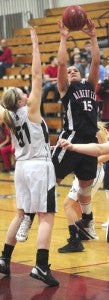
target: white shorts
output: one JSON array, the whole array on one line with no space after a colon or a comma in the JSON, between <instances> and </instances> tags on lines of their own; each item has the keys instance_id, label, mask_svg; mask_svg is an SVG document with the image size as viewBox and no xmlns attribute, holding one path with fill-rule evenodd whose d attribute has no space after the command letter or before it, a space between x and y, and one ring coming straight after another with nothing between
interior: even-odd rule
<instances>
[{"instance_id":1,"label":"white shorts","mask_svg":"<svg viewBox=\"0 0 109 300\"><path fill-rule=\"evenodd\" d=\"M57 210L56 200L55 193L55 189L56 181L54 168L53 164L51 160L45 160L31 159L33 160L18 161L16 162L15 175L15 182L16 196L17 208L22 209L23 209L25 213L31 213L44 212L42 213L51 212L56 212Z\"/></svg>"},{"instance_id":2,"label":"white shorts","mask_svg":"<svg viewBox=\"0 0 109 300\"><path fill-rule=\"evenodd\" d=\"M93 197L99 188L103 180L104 176L104 171L103 164L98 164L97 168L97 172L96 177L94 180L92 187L91 196ZM75 180L74 178L72 186L68 194L68 197L72 199L73 200L77 201L78 200L77 197L78 192L79 188L78 180L76 176L75 175Z\"/></svg>"}]
</instances>

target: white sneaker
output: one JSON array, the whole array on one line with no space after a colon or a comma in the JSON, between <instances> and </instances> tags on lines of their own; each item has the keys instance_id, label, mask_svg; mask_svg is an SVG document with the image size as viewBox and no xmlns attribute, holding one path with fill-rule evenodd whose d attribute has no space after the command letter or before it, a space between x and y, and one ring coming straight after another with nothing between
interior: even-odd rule
<instances>
[{"instance_id":1,"label":"white sneaker","mask_svg":"<svg viewBox=\"0 0 109 300\"><path fill-rule=\"evenodd\" d=\"M28 232L31 226L31 220L29 216L25 215L23 221L21 223L16 235L16 240L20 242L25 242L28 238Z\"/></svg>"},{"instance_id":2,"label":"white sneaker","mask_svg":"<svg viewBox=\"0 0 109 300\"><path fill-rule=\"evenodd\" d=\"M79 219L81 220L75 222L76 225L79 231L78 230L78 235L81 241L82 240L97 240L99 239L97 235L96 234L94 226L94 220L92 219L91 221L87 222L86 223L83 219Z\"/></svg>"},{"instance_id":3,"label":"white sneaker","mask_svg":"<svg viewBox=\"0 0 109 300\"><path fill-rule=\"evenodd\" d=\"M107 228L109 222L109 218L108 221L104 223L100 226L105 227Z\"/></svg>"}]
</instances>

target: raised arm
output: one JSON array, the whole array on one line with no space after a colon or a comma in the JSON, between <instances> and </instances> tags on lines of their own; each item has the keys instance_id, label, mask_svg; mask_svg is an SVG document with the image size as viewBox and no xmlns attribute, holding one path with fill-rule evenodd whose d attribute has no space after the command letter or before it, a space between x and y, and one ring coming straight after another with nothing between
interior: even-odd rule
<instances>
[{"instance_id":1,"label":"raised arm","mask_svg":"<svg viewBox=\"0 0 109 300\"><path fill-rule=\"evenodd\" d=\"M92 50L92 58L88 80L91 84L94 90L96 90L97 85L98 83L99 77L99 73L100 57L100 52L98 44L96 35L96 31L94 25L90 19L88 19L87 22L87 29L83 29L82 31L86 33L91 38Z\"/></svg>"},{"instance_id":2,"label":"raised arm","mask_svg":"<svg viewBox=\"0 0 109 300\"><path fill-rule=\"evenodd\" d=\"M41 102L42 84L42 72L40 54L38 44L38 39L35 28L31 28L30 30L32 45L33 49L32 58L32 87L30 95L28 99L27 104L29 107L28 113L29 118L36 122L39 120L40 122L40 108Z\"/></svg>"},{"instance_id":3,"label":"raised arm","mask_svg":"<svg viewBox=\"0 0 109 300\"><path fill-rule=\"evenodd\" d=\"M65 27L62 21L59 22L60 35L61 35L60 39L60 43L58 51L58 80L57 84L58 86L58 90L60 94L60 95L62 98L65 94L69 86L67 71L67 66L68 58L66 45L67 39L69 35L69 30L65 28Z\"/></svg>"}]
</instances>

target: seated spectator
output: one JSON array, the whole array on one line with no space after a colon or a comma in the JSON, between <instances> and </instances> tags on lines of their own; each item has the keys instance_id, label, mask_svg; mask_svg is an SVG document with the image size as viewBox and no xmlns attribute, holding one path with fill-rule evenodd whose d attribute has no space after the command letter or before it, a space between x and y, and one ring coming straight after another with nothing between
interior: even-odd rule
<instances>
[{"instance_id":1,"label":"seated spectator","mask_svg":"<svg viewBox=\"0 0 109 300\"><path fill-rule=\"evenodd\" d=\"M13 61L12 58L12 53L11 49L7 46L7 43L5 39L3 39L1 40L0 55L0 78L2 78L5 74L5 69L12 66Z\"/></svg>"},{"instance_id":2,"label":"seated spectator","mask_svg":"<svg viewBox=\"0 0 109 300\"><path fill-rule=\"evenodd\" d=\"M81 64L81 57L80 53L76 53L78 54L74 54L73 61L74 59L73 65L77 68L79 68Z\"/></svg>"},{"instance_id":3,"label":"seated spectator","mask_svg":"<svg viewBox=\"0 0 109 300\"><path fill-rule=\"evenodd\" d=\"M54 93L53 102L57 102L59 99L59 95L57 87L57 78L58 66L58 62L56 57L55 56L51 56L49 59L49 65L45 68L44 75L44 83L42 95L42 103L44 103L45 102L49 91L53 91Z\"/></svg>"},{"instance_id":4,"label":"seated spectator","mask_svg":"<svg viewBox=\"0 0 109 300\"><path fill-rule=\"evenodd\" d=\"M86 57L86 60L87 58L89 65L91 63L92 55L92 51L91 53L92 47L91 42L90 41L86 41L84 44L84 47L85 48L81 49L81 55L85 57Z\"/></svg>"},{"instance_id":5,"label":"seated spectator","mask_svg":"<svg viewBox=\"0 0 109 300\"><path fill-rule=\"evenodd\" d=\"M4 170L3 168L2 172L7 173L14 170L14 166L12 165L11 158L11 154L14 154L14 147L12 147L11 141L11 137L10 132L6 125L2 122L0 120L0 152L4 165Z\"/></svg>"},{"instance_id":6,"label":"seated spectator","mask_svg":"<svg viewBox=\"0 0 109 300\"><path fill-rule=\"evenodd\" d=\"M81 52L79 48L78 47L74 47L73 49L73 55L71 55L72 51L72 49L68 48L70 49L67 49L67 50L69 57L69 66L73 65L74 63L74 58L75 54L81 54Z\"/></svg>"},{"instance_id":7,"label":"seated spectator","mask_svg":"<svg viewBox=\"0 0 109 300\"><path fill-rule=\"evenodd\" d=\"M81 74L81 77L84 78L88 78L90 68L90 64L88 62L87 58L83 56L82 55L80 64L78 68Z\"/></svg>"},{"instance_id":8,"label":"seated spectator","mask_svg":"<svg viewBox=\"0 0 109 300\"><path fill-rule=\"evenodd\" d=\"M97 100L100 101L100 100L102 101L101 114L101 121L106 122L108 123L107 126L108 124L108 128L109 126L109 80L107 79L103 80L100 85L99 83L96 91L97 96Z\"/></svg>"},{"instance_id":9,"label":"seated spectator","mask_svg":"<svg viewBox=\"0 0 109 300\"><path fill-rule=\"evenodd\" d=\"M109 79L109 55L106 60L105 73L105 79Z\"/></svg>"},{"instance_id":10,"label":"seated spectator","mask_svg":"<svg viewBox=\"0 0 109 300\"><path fill-rule=\"evenodd\" d=\"M102 56L100 60L99 73L99 82L103 82L103 81L105 78L105 67L103 63L103 60Z\"/></svg>"}]
</instances>

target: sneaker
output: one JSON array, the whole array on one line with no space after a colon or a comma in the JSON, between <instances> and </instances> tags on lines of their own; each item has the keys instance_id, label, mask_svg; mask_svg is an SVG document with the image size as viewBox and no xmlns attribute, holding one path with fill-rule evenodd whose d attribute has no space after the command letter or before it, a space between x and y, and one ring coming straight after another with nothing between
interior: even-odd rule
<instances>
[{"instance_id":1,"label":"sneaker","mask_svg":"<svg viewBox=\"0 0 109 300\"><path fill-rule=\"evenodd\" d=\"M0 172L5 173L9 173L9 170L5 169L4 169Z\"/></svg>"},{"instance_id":2,"label":"sneaker","mask_svg":"<svg viewBox=\"0 0 109 300\"><path fill-rule=\"evenodd\" d=\"M9 174L14 175L15 171L16 170L11 170L10 169Z\"/></svg>"},{"instance_id":3,"label":"sneaker","mask_svg":"<svg viewBox=\"0 0 109 300\"><path fill-rule=\"evenodd\" d=\"M31 220L29 216L25 215L23 221L21 223L16 235L16 240L19 242L25 242L28 238L28 232L31 226Z\"/></svg>"},{"instance_id":4,"label":"sneaker","mask_svg":"<svg viewBox=\"0 0 109 300\"><path fill-rule=\"evenodd\" d=\"M8 260L2 256L0 258L0 273L2 273L8 276L10 275L10 264L9 260Z\"/></svg>"},{"instance_id":5,"label":"sneaker","mask_svg":"<svg viewBox=\"0 0 109 300\"><path fill-rule=\"evenodd\" d=\"M67 253L78 252L82 252L84 249L84 247L81 242L77 239L75 239L69 238L69 241L67 245L63 246L63 247L58 249L58 252L61 253Z\"/></svg>"},{"instance_id":6,"label":"sneaker","mask_svg":"<svg viewBox=\"0 0 109 300\"><path fill-rule=\"evenodd\" d=\"M106 232L106 240L108 244L109 242L109 220L108 222Z\"/></svg>"},{"instance_id":7,"label":"sneaker","mask_svg":"<svg viewBox=\"0 0 109 300\"><path fill-rule=\"evenodd\" d=\"M107 228L109 220L108 221L102 224L102 228L103 227Z\"/></svg>"},{"instance_id":8,"label":"sneaker","mask_svg":"<svg viewBox=\"0 0 109 300\"><path fill-rule=\"evenodd\" d=\"M50 268L50 265L48 265L44 267L35 266L32 270L30 274L31 277L42 281L48 285L52 287L53 286L58 286L59 284L59 282L52 276Z\"/></svg>"},{"instance_id":9,"label":"sneaker","mask_svg":"<svg viewBox=\"0 0 109 300\"><path fill-rule=\"evenodd\" d=\"M75 222L76 225L78 229L78 236L80 240L90 240L95 239L93 240L98 240L98 237L95 232L94 224L94 220L93 219L90 221L88 221L81 219L79 221Z\"/></svg>"}]
</instances>

